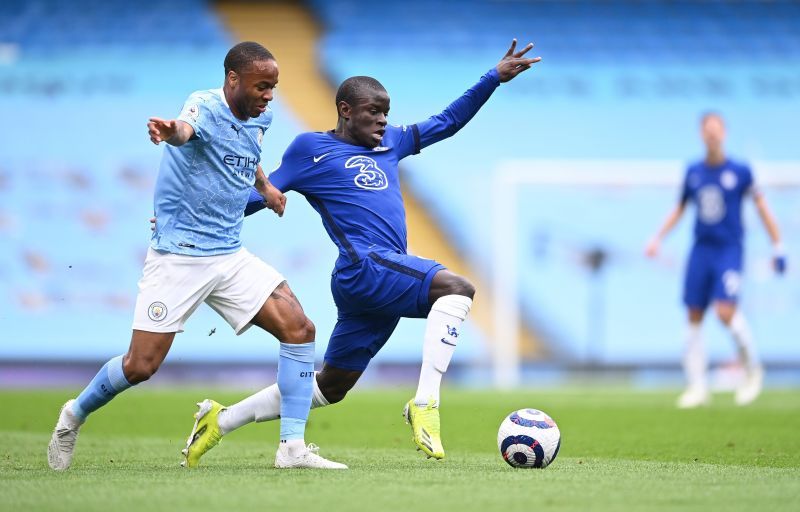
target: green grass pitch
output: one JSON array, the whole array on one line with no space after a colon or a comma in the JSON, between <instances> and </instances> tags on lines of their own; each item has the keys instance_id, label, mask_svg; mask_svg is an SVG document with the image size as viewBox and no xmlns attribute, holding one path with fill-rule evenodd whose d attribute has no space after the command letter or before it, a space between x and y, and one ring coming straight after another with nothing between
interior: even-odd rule
<instances>
[{"instance_id":1,"label":"green grass pitch","mask_svg":"<svg viewBox=\"0 0 800 512\"><path fill-rule=\"evenodd\" d=\"M770 391L749 408L735 408L730 395L718 395L710 408L680 412L673 407L674 393L614 390L556 390L504 393L445 390L442 412L443 438L448 457L443 461L426 460L413 446L409 427L402 422L401 410L410 390L356 391L342 403L312 412L306 439L322 446L322 454L350 465L351 470L338 472L288 471L271 468L278 437L277 422L249 425L227 437L205 457L203 466L195 470L181 469L179 452L190 429L196 402L210 394L202 390L167 390L144 386L125 393L91 418L81 432L72 469L58 474L47 467L45 451L60 405L73 394L60 391L0 391L0 511L239 511L371 511L620 510L797 510L800 502L800 391ZM554 417L563 432L560 457L546 470L516 470L502 462L496 446L496 431L505 414L522 407L539 407ZM246 394L216 391L209 395L224 403L233 402Z\"/></svg>"}]
</instances>

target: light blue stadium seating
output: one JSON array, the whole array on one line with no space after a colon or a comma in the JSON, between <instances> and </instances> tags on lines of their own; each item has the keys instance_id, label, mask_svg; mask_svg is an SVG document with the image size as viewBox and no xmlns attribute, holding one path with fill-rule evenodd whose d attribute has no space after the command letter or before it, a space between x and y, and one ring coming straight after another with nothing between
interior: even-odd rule
<instances>
[{"instance_id":1,"label":"light blue stadium seating","mask_svg":"<svg viewBox=\"0 0 800 512\"><path fill-rule=\"evenodd\" d=\"M721 110L729 121L731 154L746 159L800 161L796 138L800 101L797 73L800 66L800 3L787 1L765 2L570 1L560 2L410 1L373 8L368 1L352 0L334 3L316 0L312 3L329 30L318 49L334 82L356 74L374 75L384 83L393 98L390 122L409 124L438 112L499 59L512 37L537 43L532 53L545 59L533 72L500 89L466 129L453 138L405 161L406 178L468 260L487 278L491 276L493 202L504 198L489 196L493 171L503 159L661 159L688 161L703 154L696 125L702 111ZM555 354L567 361L618 363L677 361L682 347L684 315L680 303L683 260L691 234L689 217L665 246L668 266L647 262L642 256L643 245L676 201L677 190L645 189L617 203L612 191L584 192L576 188L529 186L507 191L524 205L519 218L520 301L529 324L544 334ZM800 303L792 291L799 285L797 272L780 281L765 272L771 250L749 206L748 276L743 303L768 361L800 361L800 351L793 343L793 315L800 312ZM787 237L792 259L800 257L797 236L800 224L792 206L800 197L797 190L767 190ZM594 277L580 262L581 252L597 246L609 252L610 260L602 275ZM715 359L732 358L732 346L711 320L711 351ZM678 180L684 168L676 166L673 177Z\"/></svg>"},{"instance_id":2,"label":"light blue stadium seating","mask_svg":"<svg viewBox=\"0 0 800 512\"><path fill-rule=\"evenodd\" d=\"M326 30L319 46L320 61L334 85L351 74L370 74L380 79L392 95L391 123L412 123L438 112L499 60L512 37L535 42L544 62L512 84L502 86L482 112L457 136L404 161L404 177L460 250L485 278L490 278L492 202L504 199L489 196L494 169L506 158L598 159L613 158L688 160L701 153L696 124L701 111L719 108L729 121L732 153L747 159L800 161L796 121L800 116L800 31L800 3L787 1L584 1L492 2L475 0L383 2L314 0L310 2ZM173 116L189 92L222 84L222 59L233 40L205 1L154 2L33 0L26 2L0 2L0 44L17 47L16 55L0 67L0 235L3 241L0 253L0 359L102 359L124 350L149 229L152 187L161 151L148 142L144 126L149 115ZM520 301L525 316L563 362L593 360L608 363L675 362L680 352L683 314L679 302L681 268L690 233L687 218L664 249L672 266L649 263L640 258L641 247L674 202L677 190L642 190L616 203L613 190L586 192L551 186L511 189L526 206L519 219ZM245 222L244 244L284 273L318 327L320 357L336 317L327 284L335 253L314 212L292 193L287 214L281 221L264 212ZM751 316L766 360L800 362L800 351L789 334L800 308L797 271L778 283L763 271L769 248L758 226L751 226L745 309ZM275 360L273 341L252 331L237 340L219 318L205 308L190 322L170 357L179 360ZM264 167L271 168L294 135L302 130L277 93L275 122L265 141ZM406 320L380 357L385 362L418 361L423 322ZM799 262L797 192L768 190L794 260ZM487 360L488 341L470 325L456 356L461 361ZM599 246L611 255L603 276L594 277L580 262L582 252ZM717 330L711 352L717 359L731 356L730 346Z\"/></svg>"}]
</instances>

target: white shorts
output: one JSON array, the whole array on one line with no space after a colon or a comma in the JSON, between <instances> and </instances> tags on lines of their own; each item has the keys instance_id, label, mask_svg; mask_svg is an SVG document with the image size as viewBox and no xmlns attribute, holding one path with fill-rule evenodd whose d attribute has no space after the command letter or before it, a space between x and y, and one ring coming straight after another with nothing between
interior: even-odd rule
<instances>
[{"instance_id":1,"label":"white shorts","mask_svg":"<svg viewBox=\"0 0 800 512\"><path fill-rule=\"evenodd\" d=\"M243 248L235 253L213 256L191 256L159 252L149 247L142 276L138 284L139 290L134 314L133 329L159 333L182 332L184 324L202 302L206 303L226 320L239 335L248 329L251 321L272 293L285 279L279 272Z\"/></svg>"}]
</instances>

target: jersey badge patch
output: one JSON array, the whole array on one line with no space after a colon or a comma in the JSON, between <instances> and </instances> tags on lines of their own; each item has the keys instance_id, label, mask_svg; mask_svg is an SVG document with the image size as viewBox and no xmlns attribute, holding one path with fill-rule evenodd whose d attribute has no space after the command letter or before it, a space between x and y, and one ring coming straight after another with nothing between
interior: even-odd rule
<instances>
[{"instance_id":1,"label":"jersey badge patch","mask_svg":"<svg viewBox=\"0 0 800 512\"><path fill-rule=\"evenodd\" d=\"M738 180L736 175L733 171L725 169L721 174L720 179L721 184L725 189L730 190L734 189L738 182Z\"/></svg>"},{"instance_id":2,"label":"jersey badge patch","mask_svg":"<svg viewBox=\"0 0 800 512\"><path fill-rule=\"evenodd\" d=\"M158 322L162 320L166 317L167 313L167 309L166 305L162 302L153 302L148 309L148 316L152 321Z\"/></svg>"}]
</instances>

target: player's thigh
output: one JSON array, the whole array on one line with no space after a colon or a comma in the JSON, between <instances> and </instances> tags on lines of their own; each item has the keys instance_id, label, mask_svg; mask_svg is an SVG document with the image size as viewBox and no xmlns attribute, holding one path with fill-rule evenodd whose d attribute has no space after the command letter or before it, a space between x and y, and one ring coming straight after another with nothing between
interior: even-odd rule
<instances>
[{"instance_id":1,"label":"player's thigh","mask_svg":"<svg viewBox=\"0 0 800 512\"><path fill-rule=\"evenodd\" d=\"M268 304L270 298L285 280L281 273L245 249L241 249L219 270L224 276L207 298L206 303L226 320L237 334L242 334L257 320L261 327L274 334L273 330L280 326L278 317L282 315L292 318L302 314L302 309L291 291L281 294L281 299ZM267 321L271 318L272 322Z\"/></svg>"},{"instance_id":2,"label":"player's thigh","mask_svg":"<svg viewBox=\"0 0 800 512\"><path fill-rule=\"evenodd\" d=\"M741 272L742 268L742 251L740 246L726 246L719 249L714 259L713 294L713 298L715 302L734 304L738 302L741 290L742 278Z\"/></svg>"},{"instance_id":3,"label":"player's thigh","mask_svg":"<svg viewBox=\"0 0 800 512\"><path fill-rule=\"evenodd\" d=\"M683 301L686 306L691 309L696 309L705 310L711 300L713 289L713 261L710 259L712 255L704 247L694 246L690 254L687 263L684 282Z\"/></svg>"},{"instance_id":4,"label":"player's thigh","mask_svg":"<svg viewBox=\"0 0 800 512\"><path fill-rule=\"evenodd\" d=\"M425 318L430 310L429 293L432 281L437 272L445 268L434 260L403 254L384 252L382 253L371 253L356 267L337 272L332 279L332 290L337 306L342 313L355 315L364 314L381 316Z\"/></svg>"},{"instance_id":5,"label":"player's thigh","mask_svg":"<svg viewBox=\"0 0 800 512\"><path fill-rule=\"evenodd\" d=\"M186 321L211 292L216 284L217 276L210 270L219 259L215 257L205 258L163 253L149 249L144 265L143 274L138 283L139 290L134 311L133 329L152 333L172 333L181 332Z\"/></svg>"},{"instance_id":6,"label":"player's thigh","mask_svg":"<svg viewBox=\"0 0 800 512\"><path fill-rule=\"evenodd\" d=\"M346 316L340 315L329 340L324 359L326 365L349 371L363 372L373 357L378 353L388 340L398 324L400 317L396 317L376 315L360 315Z\"/></svg>"}]
</instances>

